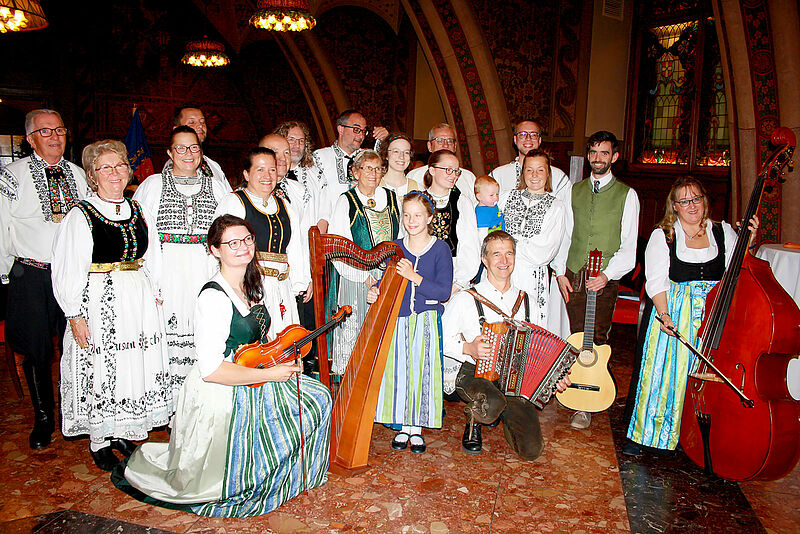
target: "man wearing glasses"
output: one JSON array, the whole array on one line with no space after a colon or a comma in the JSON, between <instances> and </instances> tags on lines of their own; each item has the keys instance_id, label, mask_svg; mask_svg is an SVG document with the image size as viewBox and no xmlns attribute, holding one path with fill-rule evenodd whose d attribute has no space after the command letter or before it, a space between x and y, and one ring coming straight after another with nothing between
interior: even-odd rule
<instances>
[{"instance_id":1,"label":"man wearing glasses","mask_svg":"<svg viewBox=\"0 0 800 534\"><path fill-rule=\"evenodd\" d=\"M458 145L454 129L448 123L440 123L435 126L429 131L427 147L431 154L439 150L446 149L451 151L457 154ZM476 179L474 173L467 169L461 168L461 174L455 185L459 189L462 194L466 195L473 205L477 205L474 190L474 186ZM423 184L423 178L429 166L426 165L412 170L407 174L408 178L415 181L419 184Z\"/></svg>"},{"instance_id":2,"label":"man wearing glasses","mask_svg":"<svg viewBox=\"0 0 800 534\"><path fill-rule=\"evenodd\" d=\"M59 113L48 109L38 109L28 113L25 122L27 139L34 151L31 156L14 161L0 171L0 282L9 284L7 316L5 329L6 341L13 351L24 355L23 367L34 411L34 426L29 438L30 448L41 449L50 444L52 433L55 429L53 387L51 373L54 329L62 338L66 325L65 318L53 295L50 265L55 234L64 216L77 202L86 198L89 190L84 173L78 166L63 159L68 132Z\"/></svg>"},{"instance_id":3,"label":"man wearing glasses","mask_svg":"<svg viewBox=\"0 0 800 534\"><path fill-rule=\"evenodd\" d=\"M613 132L597 131L587 141L587 159L591 168L591 176L574 185L568 204L572 208L567 210L565 238L553 263L560 291L566 304L572 333L583 331L586 305L586 290L597 291L594 339L596 345L607 344L617 297L619 279L635 267L640 204L635 191L615 178L610 167L619 158L618 141ZM593 279L585 280L588 253L595 249L602 251L601 272ZM579 429L588 428L592 416L586 412L577 412L572 417L571 426Z\"/></svg>"},{"instance_id":4,"label":"man wearing glasses","mask_svg":"<svg viewBox=\"0 0 800 534\"><path fill-rule=\"evenodd\" d=\"M514 142L517 153L517 157L509 163L498 167L488 174L500 184L500 195L504 193L517 188L520 182L523 159L529 151L539 149L542 142L541 126L533 120L525 120L518 123L514 129ZM567 175L559 168L551 166L551 174L552 194L565 203L571 192L571 184Z\"/></svg>"},{"instance_id":5,"label":"man wearing glasses","mask_svg":"<svg viewBox=\"0 0 800 534\"><path fill-rule=\"evenodd\" d=\"M195 130L201 145L205 142L207 135L206 119L201 109L190 106L183 106L177 109L174 118L174 127L183 126L188 126ZM223 187L226 192L231 192L232 189L221 166L215 161L210 158L204 153L202 165L208 166L207 172L211 174L213 179L219 182Z\"/></svg>"},{"instance_id":6,"label":"man wearing glasses","mask_svg":"<svg viewBox=\"0 0 800 534\"><path fill-rule=\"evenodd\" d=\"M351 171L352 163L369 131L365 117L360 112L351 109L341 113L336 122L337 139L332 146L319 149L312 154L315 164L320 170L320 183L319 220L318 225L322 233L327 232L329 222L336 202L339 196L351 188L354 183ZM377 143L388 137L388 129L378 126L373 129L373 135Z\"/></svg>"}]
</instances>

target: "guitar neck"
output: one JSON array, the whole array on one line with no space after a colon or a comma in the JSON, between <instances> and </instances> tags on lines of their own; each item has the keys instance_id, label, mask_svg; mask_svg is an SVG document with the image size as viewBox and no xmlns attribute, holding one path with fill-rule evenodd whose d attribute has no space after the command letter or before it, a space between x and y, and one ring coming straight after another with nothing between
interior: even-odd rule
<instances>
[{"instance_id":1,"label":"guitar neck","mask_svg":"<svg viewBox=\"0 0 800 534\"><path fill-rule=\"evenodd\" d=\"M596 298L597 292L592 290L587 290L587 297L585 315L583 345L582 350L593 350L593 345L595 325L596 303Z\"/></svg>"}]
</instances>

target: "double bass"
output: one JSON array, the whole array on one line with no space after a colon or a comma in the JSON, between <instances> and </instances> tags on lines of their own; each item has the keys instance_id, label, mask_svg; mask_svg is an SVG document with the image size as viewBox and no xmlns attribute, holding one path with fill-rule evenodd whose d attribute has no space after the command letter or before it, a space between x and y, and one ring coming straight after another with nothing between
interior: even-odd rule
<instances>
[{"instance_id":1,"label":"double bass","mask_svg":"<svg viewBox=\"0 0 800 534\"><path fill-rule=\"evenodd\" d=\"M680 444L691 460L708 472L729 480L778 479L791 472L800 457L800 403L790 396L787 384L787 367L790 360L800 355L800 309L775 279L768 262L754 257L748 250L751 232L746 226L751 217L757 213L765 186L775 184L791 159L796 140L792 131L786 128L775 128L771 139L778 148L763 164L750 197L730 262L722 279L707 296L704 321L698 334L702 344L703 359L697 371L689 376L681 425Z\"/></svg>"}]
</instances>

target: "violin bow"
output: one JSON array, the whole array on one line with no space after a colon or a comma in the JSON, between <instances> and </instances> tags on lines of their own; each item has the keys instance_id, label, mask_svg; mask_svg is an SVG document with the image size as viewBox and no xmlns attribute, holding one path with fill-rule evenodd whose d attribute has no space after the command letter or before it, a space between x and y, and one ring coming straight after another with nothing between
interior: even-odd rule
<instances>
[{"instance_id":1,"label":"violin bow","mask_svg":"<svg viewBox=\"0 0 800 534\"><path fill-rule=\"evenodd\" d=\"M304 436L302 416L302 408L300 390L300 375L299 372L296 376L299 421L300 431L301 459L301 465L303 485L303 495L307 494L305 458ZM303 361L299 358L300 352L300 347L294 342L295 363Z\"/></svg>"},{"instance_id":2,"label":"violin bow","mask_svg":"<svg viewBox=\"0 0 800 534\"><path fill-rule=\"evenodd\" d=\"M709 366L719 378L739 396L744 407L751 408L754 406L754 402L745 395L744 392L737 388L726 375L721 372L708 358L699 351L681 335L679 331L673 326L667 326L657 314L655 318L666 328L671 331L682 344L696 356Z\"/></svg>"}]
</instances>

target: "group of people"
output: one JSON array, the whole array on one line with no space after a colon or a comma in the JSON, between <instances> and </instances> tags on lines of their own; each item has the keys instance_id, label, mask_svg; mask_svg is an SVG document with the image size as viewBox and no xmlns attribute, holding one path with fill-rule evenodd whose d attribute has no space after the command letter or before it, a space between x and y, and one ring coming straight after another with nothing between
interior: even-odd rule
<instances>
[{"instance_id":1,"label":"group of people","mask_svg":"<svg viewBox=\"0 0 800 534\"><path fill-rule=\"evenodd\" d=\"M428 135L429 164L412 170L412 139L375 126L376 150L361 148L369 129L364 114L348 109L336 119L337 141L314 152L307 125L287 121L247 152L242 165L242 186L234 191L220 166L202 151L208 129L201 109L187 106L177 111L163 171L144 180L129 199L124 194L132 173L122 142L102 140L83 148L81 168L63 159L67 131L57 111L36 109L26 116L26 134L34 154L9 164L0 173L0 274L10 284L6 339L22 355L35 415L30 447L47 447L55 427L51 366L52 331L64 336L60 383L62 433L66 436L89 435L89 451L98 468L114 471L114 484L138 499L207 515L240 516L267 513L300 492L326 482L331 402L330 392L293 362L259 370L233 364L232 357L239 345L275 338L288 324L315 327L312 299L324 299L326 308L350 304L354 314L331 334L332 373L343 374L369 306L379 298L382 269L362 270L337 260L327 295L313 295L309 264L308 228L349 238L364 250L386 241L397 242L405 257L393 269L407 281L381 385L374 421L396 429L391 448L425 453L424 428L442 427L443 399L456 395L468 403L463 451L481 453L481 426L503 420L508 443L522 458L536 459L543 447L536 408L473 376L476 362L489 358L491 347L481 333L481 324L513 317L535 323L562 337L583 330L587 289L598 292L594 343L607 343L620 278L635 267L640 203L634 190L615 178L610 168L620 154L613 133L598 131L586 143L591 175L574 185L541 148L542 129L533 119L517 123L513 132L517 158L480 178L461 166L455 130L445 123L435 125ZM628 437L636 444L675 449L686 376L696 362L653 321L656 314L691 338L698 325L697 306L722 273L736 233L708 220L708 202L700 182L679 179L667 200L665 217L651 237L646 253L647 292L652 299L639 375L635 379ZM587 280L586 257L594 248L604 252L600 275ZM137 445L154 427L171 426L170 442ZM570 424L588 428L591 414L576 411ZM560 392L571 384L567 376L556 384Z\"/></svg>"}]
</instances>

